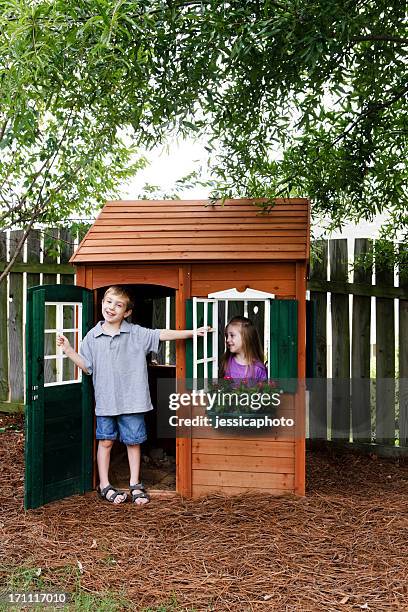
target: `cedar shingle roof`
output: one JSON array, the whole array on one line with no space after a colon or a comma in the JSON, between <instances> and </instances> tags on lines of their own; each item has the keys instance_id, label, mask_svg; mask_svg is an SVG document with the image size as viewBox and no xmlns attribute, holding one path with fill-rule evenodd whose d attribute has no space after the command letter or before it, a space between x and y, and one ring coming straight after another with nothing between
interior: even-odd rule
<instances>
[{"instance_id":1,"label":"cedar shingle roof","mask_svg":"<svg viewBox=\"0 0 408 612\"><path fill-rule=\"evenodd\" d=\"M158 201L112 201L107 203L70 260L72 263L128 261L188 261L303 260L309 257L309 201L305 199L279 199L269 213L262 212L261 208L253 204L256 200L226 200L224 204L212 204L202 200L180 201L176 200Z\"/></svg>"}]
</instances>

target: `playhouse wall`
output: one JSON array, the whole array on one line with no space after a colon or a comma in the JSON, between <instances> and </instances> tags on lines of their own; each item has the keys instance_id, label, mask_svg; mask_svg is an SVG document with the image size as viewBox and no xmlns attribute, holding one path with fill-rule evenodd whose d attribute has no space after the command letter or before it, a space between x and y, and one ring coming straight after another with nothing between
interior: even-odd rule
<instances>
[{"instance_id":1,"label":"playhouse wall","mask_svg":"<svg viewBox=\"0 0 408 612\"><path fill-rule=\"evenodd\" d=\"M259 490L274 494L295 493L303 496L305 485L305 452L303 426L304 405L300 396L284 395L284 415L289 416L295 415L297 427L295 432L280 432L276 435L262 436L236 436L218 432L211 437L201 436L197 431L193 439L179 438L177 442L177 491L183 495L195 497L215 490L233 494L250 489ZM212 292L233 288L243 291L248 287L272 293L281 298L295 298L299 300L299 316L298 325L299 335L298 376L304 375L305 350L304 344L305 326L306 261L259 262L189 263L142 264L128 263L78 265L77 270L77 284L92 289L113 284L155 284L176 288L176 328L185 329L185 300L193 296L206 297ZM185 353L182 343L178 343L176 354L178 380L185 377Z\"/></svg>"},{"instance_id":2,"label":"playhouse wall","mask_svg":"<svg viewBox=\"0 0 408 612\"><path fill-rule=\"evenodd\" d=\"M237 494L251 489L277 495L288 493L304 494L304 451L302 438L298 425L295 430L283 431L270 430L267 434L248 433L239 435L224 431L201 433L195 428L191 443L191 495L195 497L217 491L229 494ZM210 293L234 287L243 292L247 287L275 294L279 298L296 298L302 290L300 264L295 262L241 263L193 264L191 268L191 296L206 297ZM294 395L284 394L279 414L293 418L299 426L296 413L303 408ZM305 267L303 263L303 271L305 277Z\"/></svg>"},{"instance_id":3,"label":"playhouse wall","mask_svg":"<svg viewBox=\"0 0 408 612\"><path fill-rule=\"evenodd\" d=\"M193 264L191 272L191 296L206 297L209 293L235 287L239 291L244 291L247 287L275 294L279 297L296 298L296 262L275 262L271 263L265 262L254 263L241 263Z\"/></svg>"}]
</instances>

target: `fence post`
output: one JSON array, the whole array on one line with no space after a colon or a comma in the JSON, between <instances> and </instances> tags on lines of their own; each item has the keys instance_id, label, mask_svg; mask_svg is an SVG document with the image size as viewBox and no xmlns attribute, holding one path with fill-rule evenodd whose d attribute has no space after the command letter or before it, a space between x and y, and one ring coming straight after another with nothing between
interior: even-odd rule
<instances>
[{"instance_id":1,"label":"fence post","mask_svg":"<svg viewBox=\"0 0 408 612\"><path fill-rule=\"evenodd\" d=\"M370 374L370 341L371 307L371 297L353 295L352 316L352 347L351 382L352 388L351 403L352 429L353 441L366 442L371 442L371 421L370 388L371 381ZM356 239L354 253L354 283L359 283L372 286L372 264L365 255L372 255L372 241L365 239Z\"/></svg>"},{"instance_id":2,"label":"fence post","mask_svg":"<svg viewBox=\"0 0 408 612\"><path fill-rule=\"evenodd\" d=\"M10 402L24 403L24 385L23 352L22 347L24 346L23 339L23 274L18 272L10 272L9 279L9 368ZM23 230L10 231L10 259L16 251L17 245L23 235ZM23 250L17 255L16 262L23 262Z\"/></svg>"},{"instance_id":3,"label":"fence post","mask_svg":"<svg viewBox=\"0 0 408 612\"><path fill-rule=\"evenodd\" d=\"M70 229L61 228L59 234L61 242L60 249L60 264L67 264L74 251L74 245L75 237L72 233ZM60 274L60 284L66 285L67 284L74 284L74 275L66 274Z\"/></svg>"},{"instance_id":4,"label":"fence post","mask_svg":"<svg viewBox=\"0 0 408 612\"><path fill-rule=\"evenodd\" d=\"M395 331L394 300L390 298L382 298L376 297L376 443L395 445ZM376 259L376 287L387 287L394 286L394 263L380 261Z\"/></svg>"},{"instance_id":5,"label":"fence post","mask_svg":"<svg viewBox=\"0 0 408 612\"><path fill-rule=\"evenodd\" d=\"M399 304L399 442L400 446L408 446L408 300L399 299ZM400 263L399 270L399 286L408 290L408 268L406 264ZM408 256L408 248L405 244L400 246L400 255Z\"/></svg>"},{"instance_id":6,"label":"fence post","mask_svg":"<svg viewBox=\"0 0 408 612\"><path fill-rule=\"evenodd\" d=\"M331 417L332 440L341 439L349 442L350 428L350 339L349 316L349 295L331 293L332 330L332 394ZM330 280L348 282L348 262L347 239L330 240L329 246L330 260Z\"/></svg>"},{"instance_id":7,"label":"fence post","mask_svg":"<svg viewBox=\"0 0 408 612\"><path fill-rule=\"evenodd\" d=\"M32 230L29 235L27 241L27 263L40 263L41 243L41 232L38 230ZM27 288L41 284L40 283L40 273L27 273Z\"/></svg>"},{"instance_id":8,"label":"fence post","mask_svg":"<svg viewBox=\"0 0 408 612\"><path fill-rule=\"evenodd\" d=\"M310 299L314 301L316 305L316 379L311 387L309 406L309 435L310 439L327 439L327 293L310 291ZM315 242L314 256L311 264L310 275L310 280L316 280L327 281L328 247L328 240L320 240Z\"/></svg>"}]
</instances>

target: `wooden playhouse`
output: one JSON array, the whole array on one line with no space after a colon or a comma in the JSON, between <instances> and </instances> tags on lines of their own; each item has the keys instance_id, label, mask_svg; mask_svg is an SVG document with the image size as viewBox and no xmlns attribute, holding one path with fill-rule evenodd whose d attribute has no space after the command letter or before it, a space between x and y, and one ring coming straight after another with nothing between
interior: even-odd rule
<instances>
[{"instance_id":1,"label":"wooden playhouse","mask_svg":"<svg viewBox=\"0 0 408 612\"><path fill-rule=\"evenodd\" d=\"M223 323L211 320L210 303L223 301L225 314L225 295L231 295L235 308L242 292L243 307L266 303L263 318L270 317L271 346L269 357L271 377L305 378L306 298L306 275L309 253L309 202L304 199L285 199L264 210L252 200L231 200L215 205L202 201L126 201L108 202L71 259L77 270L77 284L94 291L96 308L101 298L101 290L113 284L133 285L141 295L175 295L175 327L180 330L187 326L211 323L215 330L214 343L222 337ZM294 392L283 395L283 410L295 415L295 426L289 433L279 428L261 436L235 435L231 432L202 437L195 435L179 437L176 446L176 491L185 496L195 496L216 490L234 493L250 489L258 489L278 494L290 491L303 496L305 485L305 443L303 430L304 400L303 386L300 382ZM213 365L211 356L196 347L186 351L184 342L177 342L174 375L177 380L200 376L209 377L217 375L207 369ZM191 298L195 299L195 314L191 315ZM282 309L282 300L288 300L289 309ZM150 318L138 319L142 324L150 324ZM267 303L274 305L272 313Z\"/></svg>"},{"instance_id":2,"label":"wooden playhouse","mask_svg":"<svg viewBox=\"0 0 408 612\"><path fill-rule=\"evenodd\" d=\"M74 333L82 326L83 333L100 318L100 306L104 291L109 285L122 284L130 287L136 296L135 321L148 327L158 327L151 315L152 299L165 297L173 301L172 326L178 329L191 328L204 324L213 325L212 335L201 342L177 342L173 362L155 368L151 381L164 376L176 379L216 377L217 356L223 351L223 326L229 315L236 312L258 317L258 327L264 339L270 377L296 379L296 385L282 395L282 411L294 417L295 425L290 431L277 427L261 435L221 430L202 436L199 429L176 439L176 491L185 496L196 496L218 490L233 494L250 489L276 494L293 493L304 496L305 486L304 388L306 349L306 278L309 253L309 202L305 199L280 199L271 205L253 200L228 200L223 204L212 204L206 201L108 201L70 260L76 267L76 287L64 287L63 304L68 316L75 317L78 292L83 288L83 313L79 323L64 323L65 311L61 309L60 324L51 331L43 320L46 337L58 329ZM42 431L45 439L61 415L61 398L66 398L67 436L83 438L76 451L82 457L75 463L75 453L67 442L58 474L52 444L40 462L36 449L28 444L27 464L31 466L27 478L26 507L32 507L59 497L89 489L95 482L90 435L89 382L83 379L65 384L62 372L47 383L47 372L32 368L28 375L28 387L33 390L27 413L34 434ZM28 303L28 320L42 318L34 308L53 308L60 294L54 286L34 288ZM41 364L41 354L47 354L38 331L38 338L27 345L29 362ZM43 359L55 359L56 370L67 368L62 355L48 353ZM36 421L35 402L45 405L41 423ZM43 474L50 462L53 467L49 476ZM77 404L81 406L74 419L72 411ZM40 475L42 479L42 491L37 491Z\"/></svg>"}]
</instances>

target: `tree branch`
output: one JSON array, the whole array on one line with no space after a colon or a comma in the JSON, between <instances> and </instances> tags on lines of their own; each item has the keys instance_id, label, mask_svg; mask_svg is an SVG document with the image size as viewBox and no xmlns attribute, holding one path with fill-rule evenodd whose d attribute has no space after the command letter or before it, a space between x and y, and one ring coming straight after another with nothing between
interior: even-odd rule
<instances>
[{"instance_id":1,"label":"tree branch","mask_svg":"<svg viewBox=\"0 0 408 612\"><path fill-rule=\"evenodd\" d=\"M395 94L390 100L381 104L374 105L363 112L352 122L350 126L331 143L331 146L333 146L338 142L344 138L348 133L354 129L362 119L375 111L376 112L381 111L391 106L395 102L404 96L408 91L408 86L403 89Z\"/></svg>"},{"instance_id":2,"label":"tree branch","mask_svg":"<svg viewBox=\"0 0 408 612\"><path fill-rule=\"evenodd\" d=\"M354 42L373 41L378 41L393 42L398 43L404 45L408 45L408 38L401 38L397 36L389 35L383 34L385 35L365 35L352 37L350 40L353 44Z\"/></svg>"},{"instance_id":3,"label":"tree branch","mask_svg":"<svg viewBox=\"0 0 408 612\"><path fill-rule=\"evenodd\" d=\"M31 219L26 229L25 230L23 235L17 245L14 253L11 259L7 264L3 271L0 275L0 283L6 278L14 264L23 247L26 240L38 215L36 210L35 213Z\"/></svg>"},{"instance_id":4,"label":"tree branch","mask_svg":"<svg viewBox=\"0 0 408 612\"><path fill-rule=\"evenodd\" d=\"M8 119L5 119L5 120L2 125L0 129L0 142L2 141L8 124Z\"/></svg>"}]
</instances>

